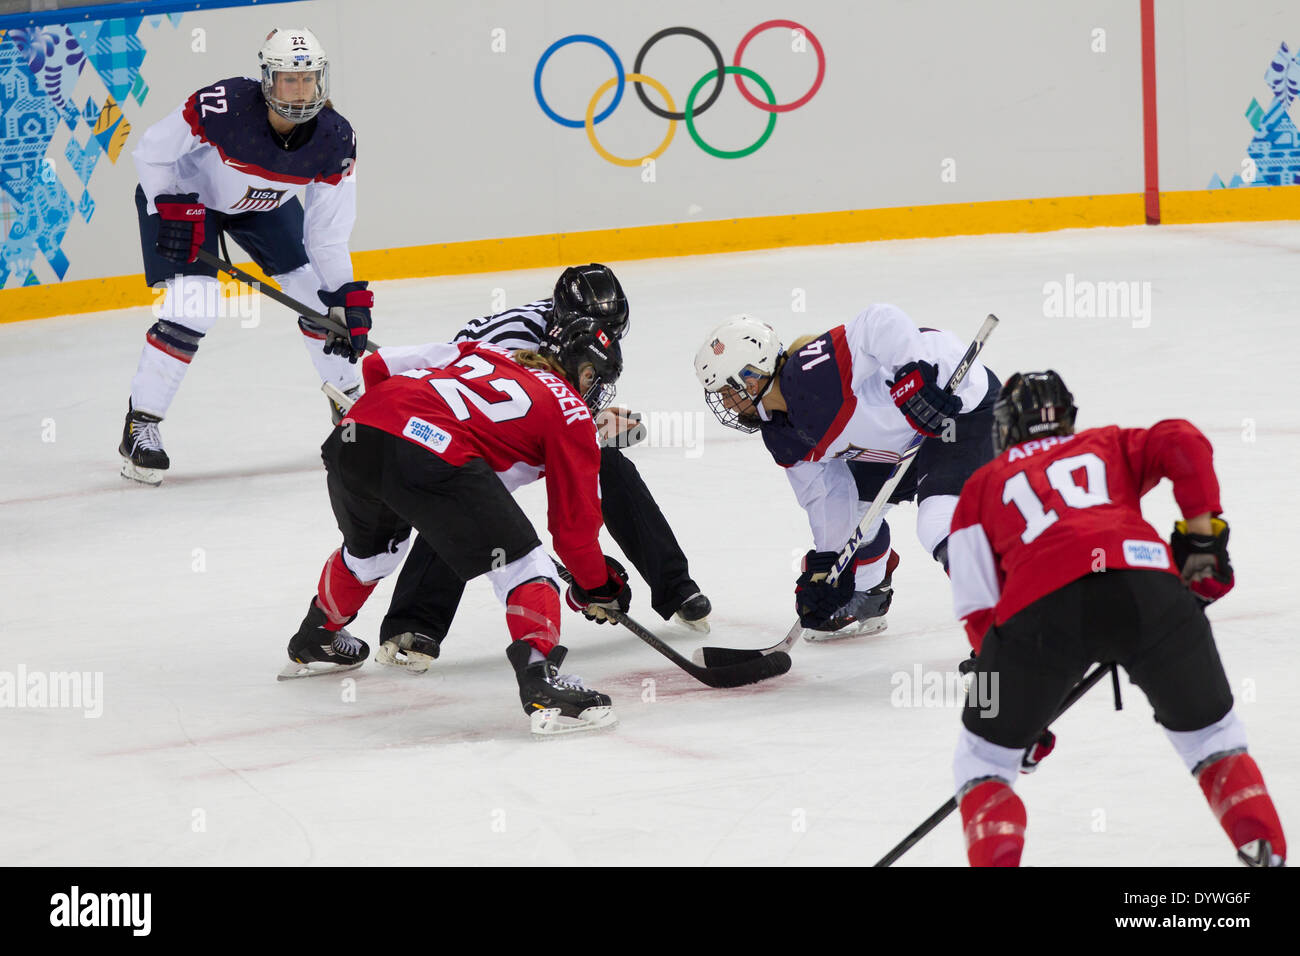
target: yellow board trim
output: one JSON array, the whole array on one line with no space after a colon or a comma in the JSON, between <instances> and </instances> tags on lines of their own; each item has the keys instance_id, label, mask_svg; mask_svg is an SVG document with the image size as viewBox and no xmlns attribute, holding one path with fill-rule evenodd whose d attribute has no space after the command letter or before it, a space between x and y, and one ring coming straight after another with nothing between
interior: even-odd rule
<instances>
[{"instance_id":1,"label":"yellow board trim","mask_svg":"<svg viewBox=\"0 0 1300 956\"><path fill-rule=\"evenodd\" d=\"M982 234L1048 231L1069 228L1136 225L1145 221L1142 193L917 206L744 218L469 241L353 252L354 274L372 281L503 271L565 265L583 261L619 261L837 243ZM0 323L152 304L153 295L140 274L15 288L0 293ZM1166 224L1300 219L1300 186L1162 192L1162 219ZM261 276L249 263L240 266Z\"/></svg>"}]
</instances>

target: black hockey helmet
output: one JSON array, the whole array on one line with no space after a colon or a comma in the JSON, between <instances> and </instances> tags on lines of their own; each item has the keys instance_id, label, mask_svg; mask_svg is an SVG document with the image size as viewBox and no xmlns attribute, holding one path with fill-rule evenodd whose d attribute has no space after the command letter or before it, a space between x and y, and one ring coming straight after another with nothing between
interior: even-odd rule
<instances>
[{"instance_id":1,"label":"black hockey helmet","mask_svg":"<svg viewBox=\"0 0 1300 956\"><path fill-rule=\"evenodd\" d=\"M615 394L615 383L621 374L623 363L619 341L594 319L582 318L573 321L559 330L555 337L549 337L541 346L542 353L550 357L562 368L565 377L581 395L584 401L594 414L609 405ZM595 378L585 392L581 392L581 372L586 364L591 365Z\"/></svg>"},{"instance_id":2,"label":"black hockey helmet","mask_svg":"<svg viewBox=\"0 0 1300 956\"><path fill-rule=\"evenodd\" d=\"M1047 435L1073 435L1077 409L1073 403L1073 397L1057 372L1049 370L1045 372L1014 373L1003 386L993 408L993 437L994 454L999 455L1008 448L1025 441Z\"/></svg>"},{"instance_id":3,"label":"black hockey helmet","mask_svg":"<svg viewBox=\"0 0 1300 956\"><path fill-rule=\"evenodd\" d=\"M622 338L629 328L629 312L627 300L618 279L607 266L595 263L570 267L561 274L554 291L554 316L550 332L554 336L558 331L577 319L591 319L601 324L607 333L615 338Z\"/></svg>"}]
</instances>

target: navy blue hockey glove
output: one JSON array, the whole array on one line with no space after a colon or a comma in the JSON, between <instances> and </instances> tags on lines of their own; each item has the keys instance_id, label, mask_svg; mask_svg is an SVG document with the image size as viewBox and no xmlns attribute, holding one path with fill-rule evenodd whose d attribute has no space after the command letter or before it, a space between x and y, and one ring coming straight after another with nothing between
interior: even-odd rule
<instances>
[{"instance_id":1,"label":"navy blue hockey glove","mask_svg":"<svg viewBox=\"0 0 1300 956\"><path fill-rule=\"evenodd\" d=\"M206 207L198 201L198 193L182 194L160 194L154 200L160 219L156 250L162 256L175 262L194 262L205 237Z\"/></svg>"},{"instance_id":2,"label":"navy blue hockey glove","mask_svg":"<svg viewBox=\"0 0 1300 956\"><path fill-rule=\"evenodd\" d=\"M1188 534L1185 521L1177 521L1170 542L1174 561L1185 583L1204 608L1224 596L1235 585L1235 577L1227 552L1229 529L1225 521L1218 518L1211 518L1213 535Z\"/></svg>"},{"instance_id":3,"label":"navy blue hockey glove","mask_svg":"<svg viewBox=\"0 0 1300 956\"><path fill-rule=\"evenodd\" d=\"M960 398L946 392L937 385L937 367L931 363L913 361L900 367L894 381L888 382L891 397L912 427L918 432L928 437L937 437L942 431L946 421L953 418L960 412L962 405Z\"/></svg>"},{"instance_id":4,"label":"navy blue hockey glove","mask_svg":"<svg viewBox=\"0 0 1300 956\"><path fill-rule=\"evenodd\" d=\"M327 335L323 350L326 354L336 354L347 357L352 364L366 351L368 332L372 326L371 311L373 304L373 293L368 288L368 282L354 282L345 283L337 290L330 292L322 291L318 293L320 299L328 308L330 318L349 330L347 335L330 330Z\"/></svg>"},{"instance_id":5,"label":"navy blue hockey glove","mask_svg":"<svg viewBox=\"0 0 1300 956\"><path fill-rule=\"evenodd\" d=\"M838 629L831 624L838 611L853 598L855 576L851 565L834 585L829 584L826 579L838 556L838 552L818 552L811 549L804 557L802 565L803 570L795 585L796 608L801 626L812 630L829 631Z\"/></svg>"},{"instance_id":6,"label":"navy blue hockey glove","mask_svg":"<svg viewBox=\"0 0 1300 956\"><path fill-rule=\"evenodd\" d=\"M576 581L571 581L566 591L566 601L572 610L579 611L590 620L602 624L610 619L605 612L610 609L626 613L630 606L631 593L625 568L616 560L606 554L605 558L608 574L606 582L597 589L585 590Z\"/></svg>"}]
</instances>

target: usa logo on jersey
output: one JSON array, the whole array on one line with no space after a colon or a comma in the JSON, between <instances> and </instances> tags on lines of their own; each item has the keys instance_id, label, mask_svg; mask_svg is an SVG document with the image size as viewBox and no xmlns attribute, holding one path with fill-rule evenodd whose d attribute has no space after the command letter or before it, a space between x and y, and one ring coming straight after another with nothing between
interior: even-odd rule
<instances>
[{"instance_id":1,"label":"usa logo on jersey","mask_svg":"<svg viewBox=\"0 0 1300 956\"><path fill-rule=\"evenodd\" d=\"M267 188L257 188L249 186L245 196L230 208L251 211L267 211L278 207L282 198L287 191Z\"/></svg>"}]
</instances>

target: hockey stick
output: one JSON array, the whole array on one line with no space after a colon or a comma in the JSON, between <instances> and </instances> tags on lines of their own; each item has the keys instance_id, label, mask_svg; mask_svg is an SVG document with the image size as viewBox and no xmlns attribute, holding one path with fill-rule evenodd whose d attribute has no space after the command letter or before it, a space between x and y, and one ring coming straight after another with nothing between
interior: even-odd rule
<instances>
[{"instance_id":1,"label":"hockey stick","mask_svg":"<svg viewBox=\"0 0 1300 956\"><path fill-rule=\"evenodd\" d=\"M866 514L839 554L826 582L833 587L853 560L856 552L864 542L867 533L882 511L918 452L925 436L916 433L902 453L894 469L877 494ZM724 666L779 652L789 653L803 628L797 620L782 641L766 649L742 649L707 647L698 649L693 656L696 661L707 666ZM944 391L951 394L959 387L999 320L995 315L989 314L945 385Z\"/></svg>"},{"instance_id":2,"label":"hockey stick","mask_svg":"<svg viewBox=\"0 0 1300 956\"><path fill-rule=\"evenodd\" d=\"M699 666L687 659L646 628L620 611L611 610L606 612L612 621L622 625L643 641L693 677L708 686L716 688L732 688L754 683L786 673L790 670L792 662L788 654L780 653L718 666ZM568 584L573 584L573 578L568 569L556 561L557 573Z\"/></svg>"},{"instance_id":3,"label":"hockey stick","mask_svg":"<svg viewBox=\"0 0 1300 956\"><path fill-rule=\"evenodd\" d=\"M958 804L955 794L902 841L874 864L874 867L888 867L931 831L957 808ZM1048 727L1066 711L1092 687L1110 672L1118 687L1118 677L1116 664L1114 662L1100 665L1078 683L1066 697L1048 722Z\"/></svg>"},{"instance_id":4,"label":"hockey stick","mask_svg":"<svg viewBox=\"0 0 1300 956\"><path fill-rule=\"evenodd\" d=\"M349 337L348 330L325 314L318 312L283 292L267 285L231 263L200 248L197 253L198 259L207 265L217 269L248 285L265 296L307 318L330 331L345 337ZM372 340L368 340L365 351L377 351L381 346Z\"/></svg>"}]
</instances>

